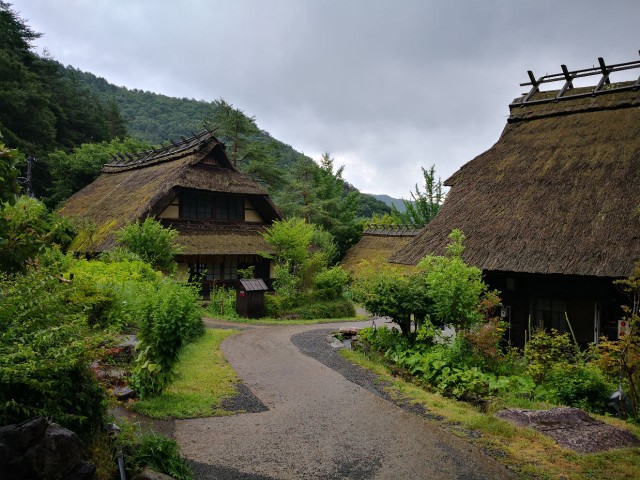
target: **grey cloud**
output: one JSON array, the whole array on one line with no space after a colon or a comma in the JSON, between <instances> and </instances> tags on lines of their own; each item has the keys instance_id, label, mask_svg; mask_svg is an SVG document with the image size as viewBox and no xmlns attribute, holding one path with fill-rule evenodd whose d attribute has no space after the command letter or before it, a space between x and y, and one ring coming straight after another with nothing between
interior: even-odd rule
<instances>
[{"instance_id":1,"label":"grey cloud","mask_svg":"<svg viewBox=\"0 0 640 480\"><path fill-rule=\"evenodd\" d=\"M381 0L248 0L226 1L186 0L178 2L167 0L98 1L94 0L26 0L13 3L34 28L45 33L38 45L47 46L53 56L61 62L98 74L117 84L176 96L211 100L222 97L257 118L259 125L280 139L313 156L330 150L338 164L345 163L345 178L362 189L406 197L420 178L420 166L436 165L436 171L444 178L495 142L505 124L509 101L527 89L519 86L530 68L538 75L557 72L562 62L575 69L594 65L600 55L612 63L635 59L640 45L640 1L530 1L496 0L473 1Z\"/></svg>"}]
</instances>

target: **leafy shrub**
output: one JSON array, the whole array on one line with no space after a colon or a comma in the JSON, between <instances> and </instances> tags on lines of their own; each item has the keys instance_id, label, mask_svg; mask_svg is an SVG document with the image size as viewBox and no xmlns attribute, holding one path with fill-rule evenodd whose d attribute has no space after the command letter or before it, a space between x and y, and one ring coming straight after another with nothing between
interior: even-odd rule
<instances>
[{"instance_id":1,"label":"leafy shrub","mask_svg":"<svg viewBox=\"0 0 640 480\"><path fill-rule=\"evenodd\" d=\"M546 399L559 404L576 407L595 413L603 414L608 411L608 402L610 394L616 387L608 381L600 369L593 365L575 365L564 363L557 363L545 377L544 385L547 389Z\"/></svg>"},{"instance_id":2,"label":"leafy shrub","mask_svg":"<svg viewBox=\"0 0 640 480\"><path fill-rule=\"evenodd\" d=\"M549 332L544 329L537 329L532 333L530 341L526 344L524 353L528 371L537 384L542 383L546 375L556 363L562 363L571 364L576 362L580 356L580 352L576 344L573 342L568 333L560 333L554 329Z\"/></svg>"},{"instance_id":3,"label":"leafy shrub","mask_svg":"<svg viewBox=\"0 0 640 480\"><path fill-rule=\"evenodd\" d=\"M7 272L25 272L28 261L33 261L47 248L55 244L64 249L68 246L72 239L73 229L68 221L55 213L51 213L43 203L33 198L22 196L12 205L5 203L0 205L0 270Z\"/></svg>"},{"instance_id":4,"label":"leafy shrub","mask_svg":"<svg viewBox=\"0 0 640 480\"><path fill-rule=\"evenodd\" d=\"M74 273L74 283L77 287L78 295L73 299L77 304L85 305L85 309L90 309L90 323L103 328L110 327L118 331L131 331L135 329L139 321L146 313L149 293L162 278L161 274L153 270L150 265L140 260L111 261L112 258L107 257L108 261L88 260L76 260L69 267L69 273Z\"/></svg>"},{"instance_id":5,"label":"leafy shrub","mask_svg":"<svg viewBox=\"0 0 640 480\"><path fill-rule=\"evenodd\" d=\"M466 236L458 229L452 231L449 237L451 241L447 247L448 256L428 256L421 260L418 265L424 272L425 295L431 300L428 311L431 321L438 326L452 325L459 329L463 330L474 324L479 324L484 318L481 308L483 299L488 292L488 288L482 280L482 271L476 267L465 264L462 259L464 248L463 242Z\"/></svg>"},{"instance_id":6,"label":"leafy shrub","mask_svg":"<svg viewBox=\"0 0 640 480\"><path fill-rule=\"evenodd\" d=\"M355 308L352 302L346 299L340 299L342 300L326 301L319 301L311 302L295 308L290 309L288 313L294 314L303 319L341 318L355 316Z\"/></svg>"},{"instance_id":7,"label":"leafy shrub","mask_svg":"<svg viewBox=\"0 0 640 480\"><path fill-rule=\"evenodd\" d=\"M363 342L357 344L360 349L364 342L364 349L370 348L380 352L390 361L430 386L436 391L455 398L476 401L492 396L504 394L508 392L512 395L531 396L536 386L532 379L518 375L499 375L483 371L478 364L478 359L464 339L459 337L450 342L426 344L419 342L413 343L398 331L379 327L376 332L371 329L362 329L359 334Z\"/></svg>"},{"instance_id":8,"label":"leafy shrub","mask_svg":"<svg viewBox=\"0 0 640 480\"><path fill-rule=\"evenodd\" d=\"M265 294L265 316L273 318L280 318L284 313L285 309L283 300L283 296L272 294Z\"/></svg>"},{"instance_id":9,"label":"leafy shrub","mask_svg":"<svg viewBox=\"0 0 640 480\"><path fill-rule=\"evenodd\" d=\"M170 476L178 480L193 480L193 471L186 461L180 456L179 447L176 441L159 434L151 433L145 433L139 434L125 431L118 440L122 447L124 455L126 469L131 477L140 472L147 467Z\"/></svg>"},{"instance_id":10,"label":"leafy shrub","mask_svg":"<svg viewBox=\"0 0 640 480\"><path fill-rule=\"evenodd\" d=\"M139 352L131 379L133 385L142 398L159 394L172 379L172 367L177 359L179 350L188 340L200 335L204 332L204 326L200 317L198 305L199 295L195 287L182 284L168 278L163 278L153 292L148 292L145 314L140 318L138 334L140 342L138 346Z\"/></svg>"},{"instance_id":11,"label":"leafy shrub","mask_svg":"<svg viewBox=\"0 0 640 480\"><path fill-rule=\"evenodd\" d=\"M142 223L138 222L128 225L124 227L116 233L117 242L155 267L166 273L174 273L177 266L174 256L182 252L181 248L176 242L176 238L178 234L177 230L163 227L161 223L148 216Z\"/></svg>"},{"instance_id":12,"label":"leafy shrub","mask_svg":"<svg viewBox=\"0 0 640 480\"><path fill-rule=\"evenodd\" d=\"M89 366L92 359L91 353L100 341L88 327L82 306L70 301L78 294L76 285L62 282L42 269L12 278L0 278L0 293L2 297L0 304L0 424L15 423L37 415L47 416L81 434L95 431L101 424L106 408L104 390L98 383Z\"/></svg>"},{"instance_id":13,"label":"leafy shrub","mask_svg":"<svg viewBox=\"0 0 640 480\"><path fill-rule=\"evenodd\" d=\"M348 273L341 266L337 266L332 268L322 271L315 276L314 281L314 287L315 293L319 298L327 300L341 298L348 283L349 279Z\"/></svg>"}]
</instances>

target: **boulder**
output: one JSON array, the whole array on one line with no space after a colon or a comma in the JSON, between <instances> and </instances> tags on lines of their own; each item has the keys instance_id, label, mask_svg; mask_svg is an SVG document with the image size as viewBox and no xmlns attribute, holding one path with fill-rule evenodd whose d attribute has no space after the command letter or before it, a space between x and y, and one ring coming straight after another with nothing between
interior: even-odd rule
<instances>
[{"instance_id":1,"label":"boulder","mask_svg":"<svg viewBox=\"0 0 640 480\"><path fill-rule=\"evenodd\" d=\"M43 417L37 417L25 421L19 424L11 425L0 427L0 442L20 452L24 452L36 442L42 438L46 431L49 425L48 421Z\"/></svg>"},{"instance_id":2,"label":"boulder","mask_svg":"<svg viewBox=\"0 0 640 480\"><path fill-rule=\"evenodd\" d=\"M360 328L356 327L347 327L343 326L339 328L339 333L345 337L352 337L358 334Z\"/></svg>"},{"instance_id":3,"label":"boulder","mask_svg":"<svg viewBox=\"0 0 640 480\"><path fill-rule=\"evenodd\" d=\"M25 455L25 459L29 462L31 467L40 479L45 480L61 480L66 478L76 467L81 462L82 448L82 444L78 436L73 432L64 428L57 424L51 423L40 441L28 450Z\"/></svg>"},{"instance_id":4,"label":"boulder","mask_svg":"<svg viewBox=\"0 0 640 480\"><path fill-rule=\"evenodd\" d=\"M580 409L569 407L559 407L548 410L505 409L496 413L496 417L506 420L516 425L534 429L554 439L561 446L582 453L593 453L618 448L640 446L640 440L629 431L611 426L595 419Z\"/></svg>"},{"instance_id":5,"label":"boulder","mask_svg":"<svg viewBox=\"0 0 640 480\"><path fill-rule=\"evenodd\" d=\"M131 387L127 386L118 386L113 389L113 394L117 399L121 401L133 398L137 395Z\"/></svg>"},{"instance_id":6,"label":"boulder","mask_svg":"<svg viewBox=\"0 0 640 480\"><path fill-rule=\"evenodd\" d=\"M175 480L171 476L158 472L148 467L144 469L144 470L133 477L132 480Z\"/></svg>"}]
</instances>

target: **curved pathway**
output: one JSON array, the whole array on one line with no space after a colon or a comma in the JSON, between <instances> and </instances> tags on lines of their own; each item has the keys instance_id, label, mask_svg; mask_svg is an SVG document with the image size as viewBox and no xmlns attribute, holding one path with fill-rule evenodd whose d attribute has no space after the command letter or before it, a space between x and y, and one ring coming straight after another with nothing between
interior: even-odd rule
<instances>
[{"instance_id":1,"label":"curved pathway","mask_svg":"<svg viewBox=\"0 0 640 480\"><path fill-rule=\"evenodd\" d=\"M302 353L290 340L293 335L315 329L328 329L327 325L282 327L256 327L225 340L222 345L223 353L246 385L270 410L259 413L176 421L174 436L181 446L182 454L190 460L199 478L238 479L505 479L516 477L510 471L469 444L415 415L411 414L348 380L335 371Z\"/></svg>"}]
</instances>

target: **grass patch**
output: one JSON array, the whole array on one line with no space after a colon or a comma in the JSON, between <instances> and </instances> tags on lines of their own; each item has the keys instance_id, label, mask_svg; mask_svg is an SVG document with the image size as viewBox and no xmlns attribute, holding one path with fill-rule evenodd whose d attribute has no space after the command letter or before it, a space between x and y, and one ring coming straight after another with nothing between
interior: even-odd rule
<instances>
[{"instance_id":1,"label":"grass patch","mask_svg":"<svg viewBox=\"0 0 640 480\"><path fill-rule=\"evenodd\" d=\"M595 454L579 454L572 451L563 449L550 439L531 429L519 427L481 412L470 404L443 397L438 394L432 393L417 385L392 376L384 361L376 355L367 356L360 352L341 349L340 354L351 362L367 368L391 381L391 386L387 387L391 395L400 396L412 403L423 405L431 413L440 415L447 420L440 424L456 435L465 436L456 425L482 433L479 438L471 440L485 450L494 454L497 460L511 467L524 478L559 480L576 480L591 479L606 480L635 479L640 478L640 448L619 449ZM627 429L640 436L640 428L617 419L593 415L598 419L615 426Z\"/></svg>"},{"instance_id":2,"label":"grass patch","mask_svg":"<svg viewBox=\"0 0 640 480\"><path fill-rule=\"evenodd\" d=\"M227 318L211 317L211 313L205 311L203 316L206 321L207 319L232 323L256 325L305 325L322 324L367 321L371 318L363 315L359 315L355 317L322 319L313 319L309 320L305 319L286 319L264 318L257 319L241 318Z\"/></svg>"},{"instance_id":3,"label":"grass patch","mask_svg":"<svg viewBox=\"0 0 640 480\"><path fill-rule=\"evenodd\" d=\"M229 336L235 334L237 330L221 329L206 329L205 334L195 342L187 345L181 350L175 370L177 375L173 383L159 396L146 400L141 400L133 404L132 409L137 412L157 419L180 418L190 418L217 415L225 415L225 412L217 408L222 398L234 394L235 390L234 386L238 381L237 375L222 354L219 348L222 341Z\"/></svg>"}]
</instances>

